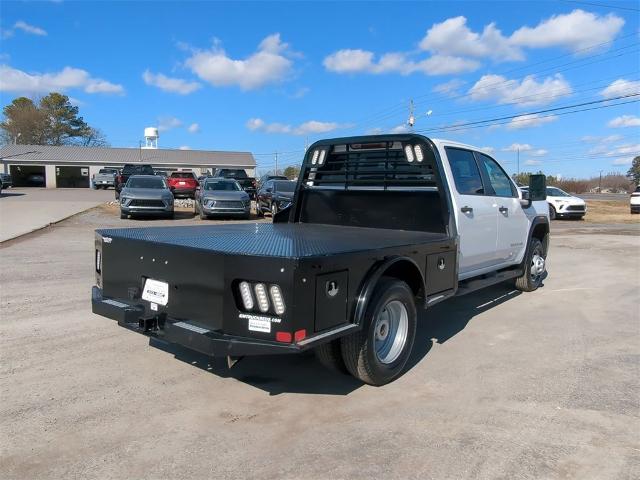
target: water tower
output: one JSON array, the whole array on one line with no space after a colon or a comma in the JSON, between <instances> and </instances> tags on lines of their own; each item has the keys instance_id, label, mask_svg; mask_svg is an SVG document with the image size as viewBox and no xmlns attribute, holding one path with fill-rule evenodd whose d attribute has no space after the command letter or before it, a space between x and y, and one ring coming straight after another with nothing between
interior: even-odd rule
<instances>
[{"instance_id":1,"label":"water tower","mask_svg":"<svg viewBox=\"0 0 640 480\"><path fill-rule=\"evenodd\" d=\"M141 148L148 149L158 149L158 141L159 135L158 128L154 127L148 127L144 129L145 145Z\"/></svg>"}]
</instances>

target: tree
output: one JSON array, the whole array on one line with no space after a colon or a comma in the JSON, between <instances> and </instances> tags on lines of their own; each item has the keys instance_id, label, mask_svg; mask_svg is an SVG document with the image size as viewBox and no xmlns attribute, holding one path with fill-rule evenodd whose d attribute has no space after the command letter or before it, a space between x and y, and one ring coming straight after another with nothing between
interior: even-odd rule
<instances>
[{"instance_id":1,"label":"tree","mask_svg":"<svg viewBox=\"0 0 640 480\"><path fill-rule=\"evenodd\" d=\"M300 172L300 168L296 166L290 165L285 168L283 174L290 180L296 179Z\"/></svg>"},{"instance_id":2,"label":"tree","mask_svg":"<svg viewBox=\"0 0 640 480\"><path fill-rule=\"evenodd\" d=\"M629 169L627 173L627 177L634 183L634 187L640 185L640 156L636 156L632 161L631 167Z\"/></svg>"},{"instance_id":3,"label":"tree","mask_svg":"<svg viewBox=\"0 0 640 480\"><path fill-rule=\"evenodd\" d=\"M15 99L3 109L4 119L0 124L2 130L5 143L34 144L44 144L44 140L45 118L42 111L37 107L31 99L24 97L20 97Z\"/></svg>"},{"instance_id":4,"label":"tree","mask_svg":"<svg viewBox=\"0 0 640 480\"><path fill-rule=\"evenodd\" d=\"M5 143L11 143L45 145L65 145L106 146L107 144L104 134L97 129L89 126L79 114L79 108L71 104L68 97L62 94L53 92L42 98L37 104L32 100L25 97L20 97L15 99L3 109L4 118L0 125Z\"/></svg>"}]
</instances>

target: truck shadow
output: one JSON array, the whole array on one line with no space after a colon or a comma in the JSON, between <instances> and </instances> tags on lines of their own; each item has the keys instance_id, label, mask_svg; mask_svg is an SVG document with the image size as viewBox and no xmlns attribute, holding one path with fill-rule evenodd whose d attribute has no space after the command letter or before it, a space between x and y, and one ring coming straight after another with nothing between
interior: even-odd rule
<instances>
[{"instance_id":1,"label":"truck shadow","mask_svg":"<svg viewBox=\"0 0 640 480\"><path fill-rule=\"evenodd\" d=\"M282 355L246 357L229 369L226 364L226 359L214 359L205 355L154 339L150 339L150 345L172 354L179 360L223 378L232 378L262 390L271 395L287 393L338 395L346 395L363 386L363 383L350 376L330 371L322 367L311 352L298 355ZM519 295L511 286L504 284L495 286L433 306L428 311L420 310L416 337L412 353L405 369L405 373L413 368L428 355L434 343L443 344L463 330L476 315L491 309Z\"/></svg>"}]
</instances>

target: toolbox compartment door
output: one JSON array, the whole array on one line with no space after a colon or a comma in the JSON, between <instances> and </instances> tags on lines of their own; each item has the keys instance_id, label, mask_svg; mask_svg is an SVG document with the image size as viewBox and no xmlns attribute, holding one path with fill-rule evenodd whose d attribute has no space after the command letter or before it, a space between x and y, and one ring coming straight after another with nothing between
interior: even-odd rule
<instances>
[{"instance_id":1,"label":"toolbox compartment door","mask_svg":"<svg viewBox=\"0 0 640 480\"><path fill-rule=\"evenodd\" d=\"M455 252L451 251L427 255L426 282L427 296L447 290L454 288L456 269L456 261Z\"/></svg>"},{"instance_id":2,"label":"toolbox compartment door","mask_svg":"<svg viewBox=\"0 0 640 480\"><path fill-rule=\"evenodd\" d=\"M344 270L320 275L316 276L316 284L315 325L315 331L318 332L346 323L348 318L347 313L348 291L348 271Z\"/></svg>"}]
</instances>

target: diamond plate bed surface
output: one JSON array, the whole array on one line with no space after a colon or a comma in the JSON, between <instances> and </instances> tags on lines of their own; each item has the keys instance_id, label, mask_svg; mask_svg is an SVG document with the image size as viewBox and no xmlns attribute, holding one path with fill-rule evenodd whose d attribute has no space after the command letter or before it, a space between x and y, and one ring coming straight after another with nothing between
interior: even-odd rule
<instances>
[{"instance_id":1,"label":"diamond plate bed surface","mask_svg":"<svg viewBox=\"0 0 640 480\"><path fill-rule=\"evenodd\" d=\"M310 257L371 250L447 240L447 236L443 234L420 232L310 224L288 224L250 223L246 224L167 227L157 227L114 229L101 229L96 231L104 237L142 241L206 250L225 254L240 254L244 253L252 255L291 258Z\"/></svg>"}]
</instances>

